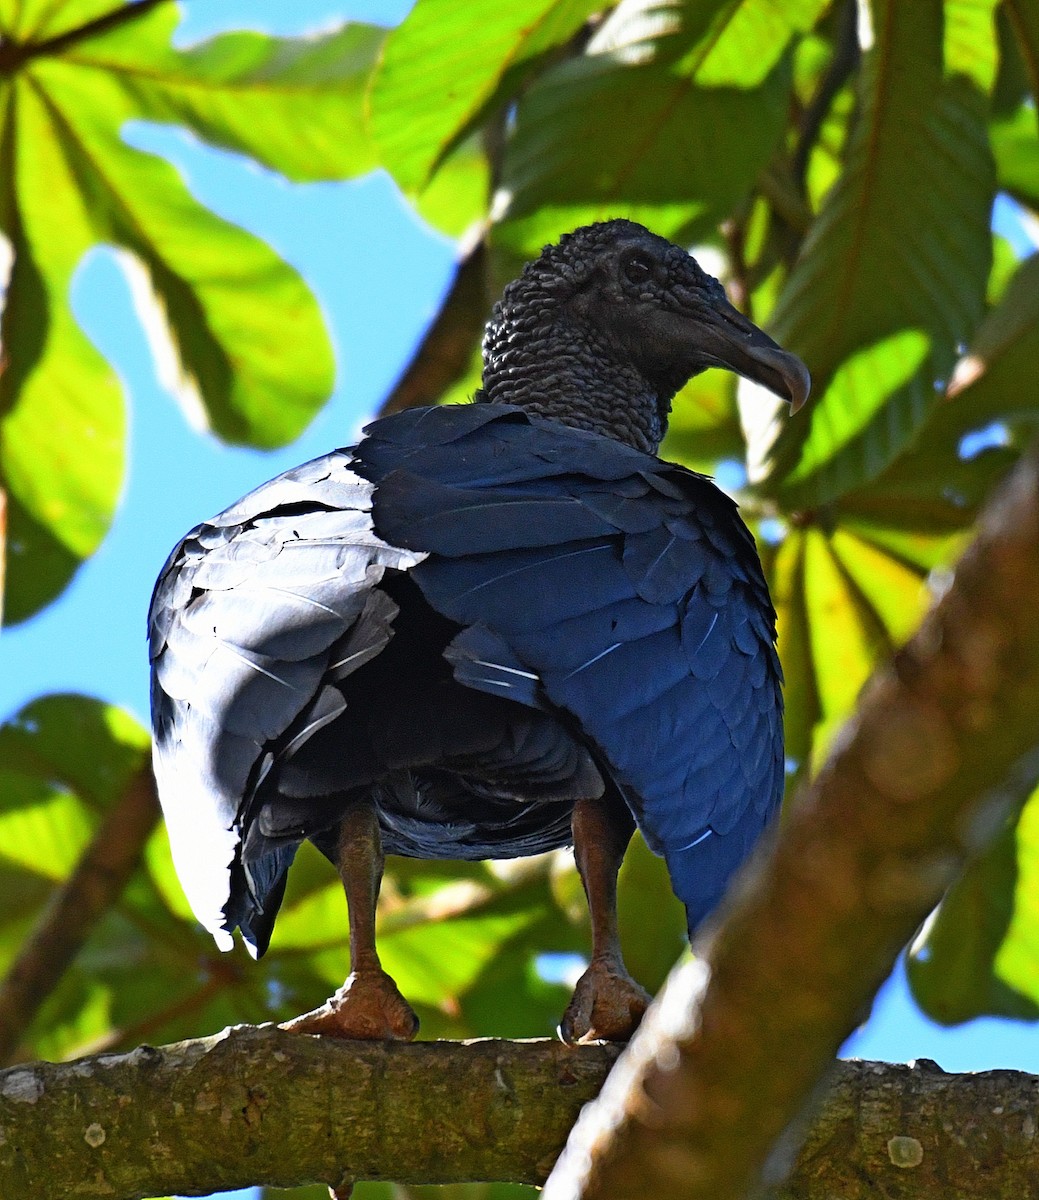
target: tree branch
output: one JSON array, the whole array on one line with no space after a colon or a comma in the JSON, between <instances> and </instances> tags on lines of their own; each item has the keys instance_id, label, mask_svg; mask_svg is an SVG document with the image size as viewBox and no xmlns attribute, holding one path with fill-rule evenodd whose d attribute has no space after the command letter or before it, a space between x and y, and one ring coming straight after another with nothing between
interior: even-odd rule
<instances>
[{"instance_id":1,"label":"tree branch","mask_svg":"<svg viewBox=\"0 0 1039 1200\"><path fill-rule=\"evenodd\" d=\"M197 1195L262 1182L278 1187L353 1179L390 1179L403 1183L502 1180L532 1183L543 1180L582 1104L596 1094L617 1055L616 1047L569 1047L555 1041L388 1044L348 1043L288 1034L272 1026L242 1026L211 1038L58 1064L41 1063L0 1071L0 1196L70 1195L126 1200L159 1194ZM1035 1114L1039 1099L1039 1078L1010 1070L971 1076L946 1075L929 1062L908 1066L853 1062L841 1063L827 1103L807 1142L789 1193L791 1200L861 1200L881 1194L943 1198L948 1195L1025 1196L1039 1169Z\"/></svg>"},{"instance_id":2,"label":"tree branch","mask_svg":"<svg viewBox=\"0 0 1039 1200\"><path fill-rule=\"evenodd\" d=\"M799 125L798 138L791 162L791 175L800 194L804 197L808 163L832 103L859 63L860 55L857 24L859 11L856 0L844 0L842 8L838 12L833 55L815 93L803 114Z\"/></svg>"},{"instance_id":3,"label":"tree branch","mask_svg":"<svg viewBox=\"0 0 1039 1200\"><path fill-rule=\"evenodd\" d=\"M555 1041L392 1044L337 1041L291 1034L267 1027L239 1027L212 1038L62 1064L36 1064L0 1072L0 1196L92 1195L113 1199L170 1194L197 1195L261 1182L280 1187L353 1178L438 1182L466 1179L539 1180L545 1177L581 1105L595 1095L617 1053L609 1047L572 1048Z\"/></svg>"},{"instance_id":4,"label":"tree branch","mask_svg":"<svg viewBox=\"0 0 1039 1200\"><path fill-rule=\"evenodd\" d=\"M952 584L911 641L875 676L828 762L783 827L771 854L760 852L697 947L698 960L673 974L597 1103L586 1110L544 1193L545 1200L645 1197L724 1200L744 1196L768 1159L766 1183L780 1180L797 1141L790 1128L817 1090L841 1042L862 1018L898 953L968 859L977 853L1034 786L1039 767L1039 627L1031 598L1039 595L1039 466L1035 452L1025 457L983 515L978 535L958 566Z\"/></svg>"},{"instance_id":5,"label":"tree branch","mask_svg":"<svg viewBox=\"0 0 1039 1200\"><path fill-rule=\"evenodd\" d=\"M446 390L463 375L480 340L490 305L487 289L487 247L480 229L479 240L463 253L447 296L438 314L406 368L381 406L378 415L383 416L409 408L435 403Z\"/></svg>"},{"instance_id":6,"label":"tree branch","mask_svg":"<svg viewBox=\"0 0 1039 1200\"><path fill-rule=\"evenodd\" d=\"M133 775L122 797L104 816L91 841L65 885L53 895L0 985L0 1063L9 1061L19 1041L63 973L82 946L95 923L117 899L139 863L145 843L159 820L159 806L149 764Z\"/></svg>"}]
</instances>

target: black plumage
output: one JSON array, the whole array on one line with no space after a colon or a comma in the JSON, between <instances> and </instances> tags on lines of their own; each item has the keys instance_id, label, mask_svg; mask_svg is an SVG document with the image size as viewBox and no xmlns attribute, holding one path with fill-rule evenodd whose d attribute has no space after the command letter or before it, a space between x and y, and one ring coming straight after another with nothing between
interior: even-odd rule
<instances>
[{"instance_id":1,"label":"black plumage","mask_svg":"<svg viewBox=\"0 0 1039 1200\"><path fill-rule=\"evenodd\" d=\"M593 963L563 1023L567 1036L626 1036L645 1002L620 961L613 914L614 876L635 821L663 857L692 927L710 910L778 805L783 785L782 707L773 612L752 539L731 501L706 478L655 457L673 394L687 378L710 365L727 365L799 404L808 392L805 369L729 306L720 288L685 252L628 221L578 229L527 267L496 308L485 341L484 385L474 405L414 410L373 423L358 446L332 453L274 479L191 533L174 549L156 584L150 615L155 769L179 872L195 912L225 947L236 926L258 954L266 948L294 851L308 837L340 866L350 903L353 974L343 992L296 1027L348 1036L411 1036L414 1017L378 964L372 924L382 851L419 857L473 859L537 853L575 842L593 917Z\"/></svg>"}]
</instances>

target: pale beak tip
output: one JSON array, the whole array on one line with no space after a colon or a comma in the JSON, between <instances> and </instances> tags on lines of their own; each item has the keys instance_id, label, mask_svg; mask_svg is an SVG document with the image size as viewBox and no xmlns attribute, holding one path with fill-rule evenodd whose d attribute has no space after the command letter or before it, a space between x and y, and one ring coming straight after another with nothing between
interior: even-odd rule
<instances>
[{"instance_id":1,"label":"pale beak tip","mask_svg":"<svg viewBox=\"0 0 1039 1200\"><path fill-rule=\"evenodd\" d=\"M789 360L789 370L784 372L790 392L790 409L791 415L796 414L805 404L810 394L811 388L811 376L804 364L791 354Z\"/></svg>"}]
</instances>

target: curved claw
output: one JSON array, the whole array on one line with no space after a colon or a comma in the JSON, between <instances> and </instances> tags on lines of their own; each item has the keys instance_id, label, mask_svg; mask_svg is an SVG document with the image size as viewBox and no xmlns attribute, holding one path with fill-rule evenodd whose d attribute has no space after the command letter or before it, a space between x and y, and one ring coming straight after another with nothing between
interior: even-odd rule
<instances>
[{"instance_id":1,"label":"curved claw","mask_svg":"<svg viewBox=\"0 0 1039 1200\"><path fill-rule=\"evenodd\" d=\"M559 1027L560 1036L568 1043L584 1043L601 1040L610 1041L628 1041L635 1031L653 997L628 974L622 964L607 960L593 960L579 980Z\"/></svg>"},{"instance_id":2,"label":"curved claw","mask_svg":"<svg viewBox=\"0 0 1039 1200\"><path fill-rule=\"evenodd\" d=\"M418 1018L399 990L391 977L381 970L351 973L341 989L320 1007L284 1023L280 1027L289 1032L325 1036L351 1040L383 1040L410 1041L415 1037L419 1026Z\"/></svg>"}]
</instances>

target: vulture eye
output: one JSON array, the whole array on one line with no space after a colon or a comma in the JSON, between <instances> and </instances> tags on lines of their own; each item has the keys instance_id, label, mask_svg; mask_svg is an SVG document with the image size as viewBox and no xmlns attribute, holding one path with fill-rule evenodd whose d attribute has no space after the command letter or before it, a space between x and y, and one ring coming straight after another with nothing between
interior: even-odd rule
<instances>
[{"instance_id":1,"label":"vulture eye","mask_svg":"<svg viewBox=\"0 0 1039 1200\"><path fill-rule=\"evenodd\" d=\"M640 253L635 253L623 265L624 274L631 283L644 283L654 274L654 264L648 257Z\"/></svg>"}]
</instances>

